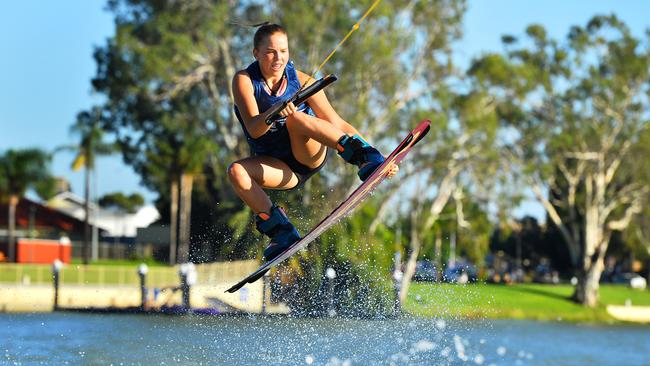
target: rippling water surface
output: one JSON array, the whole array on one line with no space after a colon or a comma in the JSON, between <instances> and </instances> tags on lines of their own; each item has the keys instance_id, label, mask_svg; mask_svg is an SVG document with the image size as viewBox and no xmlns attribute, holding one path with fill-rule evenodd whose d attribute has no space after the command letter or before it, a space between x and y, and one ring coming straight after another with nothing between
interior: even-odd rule
<instances>
[{"instance_id":1,"label":"rippling water surface","mask_svg":"<svg viewBox=\"0 0 650 366\"><path fill-rule=\"evenodd\" d=\"M650 361L650 327L634 326L605 326L494 320L468 321L405 318L393 320L314 319L246 317L99 315L67 313L46 314L0 314L0 365L216 365L648 365Z\"/></svg>"}]
</instances>

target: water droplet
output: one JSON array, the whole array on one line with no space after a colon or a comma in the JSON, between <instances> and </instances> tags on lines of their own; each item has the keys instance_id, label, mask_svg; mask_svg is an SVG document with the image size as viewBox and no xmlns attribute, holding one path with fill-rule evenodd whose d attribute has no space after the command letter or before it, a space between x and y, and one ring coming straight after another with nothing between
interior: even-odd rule
<instances>
[{"instance_id":1,"label":"water droplet","mask_svg":"<svg viewBox=\"0 0 650 366\"><path fill-rule=\"evenodd\" d=\"M447 358L451 353L451 349L448 347L444 347L441 352L441 356Z\"/></svg>"},{"instance_id":2,"label":"water droplet","mask_svg":"<svg viewBox=\"0 0 650 366\"><path fill-rule=\"evenodd\" d=\"M423 339L413 344L413 350L416 352L427 352L432 350L435 348L435 344L432 342Z\"/></svg>"},{"instance_id":3,"label":"water droplet","mask_svg":"<svg viewBox=\"0 0 650 366\"><path fill-rule=\"evenodd\" d=\"M446 325L446 323L444 319L438 319L440 320L436 320L435 325L436 328L441 331L445 329Z\"/></svg>"}]
</instances>

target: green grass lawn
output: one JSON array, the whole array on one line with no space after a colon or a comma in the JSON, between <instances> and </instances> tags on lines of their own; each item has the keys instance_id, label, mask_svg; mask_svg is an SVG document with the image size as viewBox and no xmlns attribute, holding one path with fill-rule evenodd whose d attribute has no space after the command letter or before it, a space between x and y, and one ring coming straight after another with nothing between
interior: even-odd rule
<instances>
[{"instance_id":1,"label":"green grass lawn","mask_svg":"<svg viewBox=\"0 0 650 366\"><path fill-rule=\"evenodd\" d=\"M624 305L628 298L633 305L650 306L650 292L635 290L622 286L605 285L601 286L599 307L591 309L573 303L569 298L573 292L573 287L569 285L553 285L525 284L508 286L502 285L475 284L463 285L423 283L412 283L404 309L413 314L421 316L437 316L475 318L497 318L608 322L614 322L605 309L606 305Z\"/></svg>"},{"instance_id":2,"label":"green grass lawn","mask_svg":"<svg viewBox=\"0 0 650 366\"><path fill-rule=\"evenodd\" d=\"M63 266L60 278L63 285L139 285L138 267L142 261L118 261L112 260L92 262L89 266L84 266L79 260ZM18 284L22 283L37 284L49 284L53 283L52 266L48 264L0 264L0 283ZM148 265L149 271L146 282L153 286L165 286L174 284L179 281L177 272L174 267L154 262Z\"/></svg>"}]
</instances>

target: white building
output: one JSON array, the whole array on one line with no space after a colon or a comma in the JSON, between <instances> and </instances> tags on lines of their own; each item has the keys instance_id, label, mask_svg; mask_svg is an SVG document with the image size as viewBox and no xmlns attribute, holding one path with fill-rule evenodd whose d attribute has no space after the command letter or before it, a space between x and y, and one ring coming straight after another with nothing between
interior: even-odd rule
<instances>
[{"instance_id":1,"label":"white building","mask_svg":"<svg viewBox=\"0 0 650 366\"><path fill-rule=\"evenodd\" d=\"M153 205L146 205L140 208L136 213L130 214L111 209L103 209L92 202L89 204L90 214L89 219L90 225L95 226L106 231L108 236L113 237L124 237L135 238L137 233L137 229L146 227L161 217L158 211ZM85 217L84 204L84 199L70 192L62 192L50 199L46 204L49 207L67 214L83 221Z\"/></svg>"}]
</instances>

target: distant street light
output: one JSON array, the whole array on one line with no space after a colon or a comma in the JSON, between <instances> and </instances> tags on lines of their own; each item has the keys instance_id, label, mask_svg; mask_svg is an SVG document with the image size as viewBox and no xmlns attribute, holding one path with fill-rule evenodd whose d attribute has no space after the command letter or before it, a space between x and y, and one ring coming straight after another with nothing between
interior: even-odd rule
<instances>
[{"instance_id":1,"label":"distant street light","mask_svg":"<svg viewBox=\"0 0 650 366\"><path fill-rule=\"evenodd\" d=\"M138 274L140 279L141 299L141 303L140 310L144 312L147 299L146 278L146 276L148 272L148 267L145 263L141 263L138 267Z\"/></svg>"},{"instance_id":2,"label":"distant street light","mask_svg":"<svg viewBox=\"0 0 650 366\"><path fill-rule=\"evenodd\" d=\"M59 286L59 274L62 268L63 264L59 259L57 259L53 261L52 268L53 273L54 291L53 309L54 311L58 310Z\"/></svg>"},{"instance_id":3,"label":"distant street light","mask_svg":"<svg viewBox=\"0 0 650 366\"><path fill-rule=\"evenodd\" d=\"M182 300L184 309L189 312L190 306L190 289L197 281L197 275L196 268L194 264L190 262L181 264L179 268L179 272L181 279Z\"/></svg>"}]
</instances>

